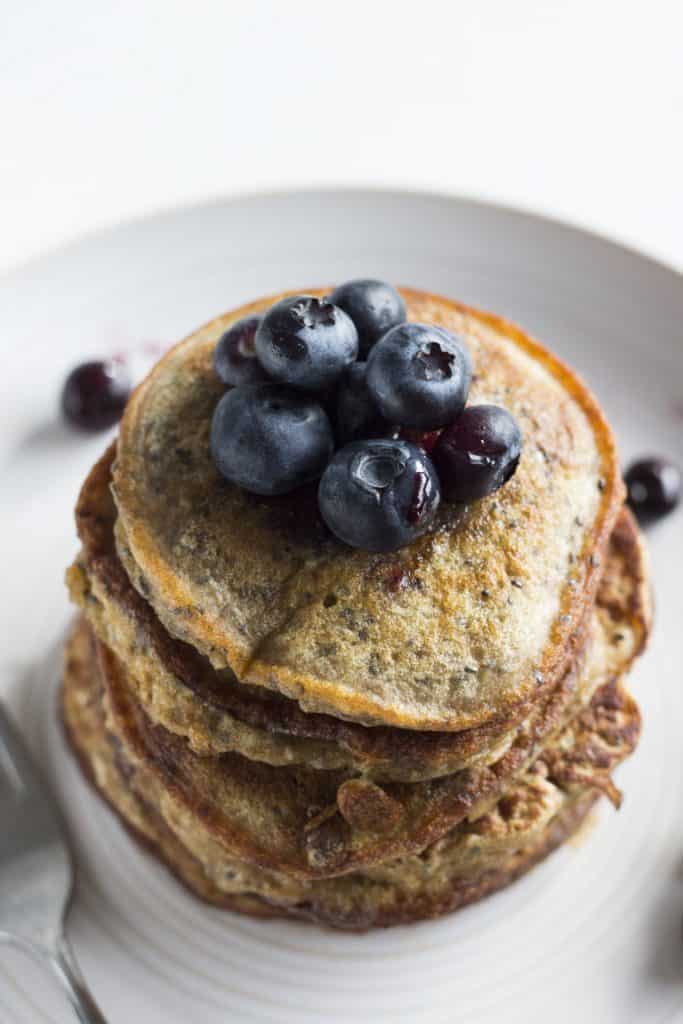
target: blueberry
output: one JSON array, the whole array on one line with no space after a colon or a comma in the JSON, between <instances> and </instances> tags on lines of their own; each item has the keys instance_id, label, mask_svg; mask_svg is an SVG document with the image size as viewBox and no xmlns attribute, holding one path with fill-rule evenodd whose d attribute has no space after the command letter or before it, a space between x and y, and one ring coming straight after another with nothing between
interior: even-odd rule
<instances>
[{"instance_id":1,"label":"blueberry","mask_svg":"<svg viewBox=\"0 0 683 1024\"><path fill-rule=\"evenodd\" d=\"M358 331L360 356L365 358L373 346L388 330L406 321L406 306L400 294L390 285L381 281L369 279L359 279L344 283L334 290L330 296L330 301L344 310L353 321Z\"/></svg>"},{"instance_id":2,"label":"blueberry","mask_svg":"<svg viewBox=\"0 0 683 1024\"><path fill-rule=\"evenodd\" d=\"M353 322L343 310L326 300L304 295L282 299L267 312L256 334L256 351L260 363L274 380L296 388L313 392L325 391L335 384L347 366L354 362L358 353L358 335Z\"/></svg>"},{"instance_id":3,"label":"blueberry","mask_svg":"<svg viewBox=\"0 0 683 1024\"><path fill-rule=\"evenodd\" d=\"M120 419L131 391L131 383L128 373L120 362L90 361L77 366L68 376L63 387L61 397L61 406L64 417L73 425L83 430L94 431L104 430L113 425Z\"/></svg>"},{"instance_id":4,"label":"blueberry","mask_svg":"<svg viewBox=\"0 0 683 1024\"><path fill-rule=\"evenodd\" d=\"M357 362L349 366L342 377L337 393L336 412L336 438L339 445L344 445L356 440L391 436L396 430L381 415L369 393L366 381L366 362Z\"/></svg>"},{"instance_id":5,"label":"blueberry","mask_svg":"<svg viewBox=\"0 0 683 1024\"><path fill-rule=\"evenodd\" d=\"M380 411L388 421L408 427L429 431L450 423L459 415L466 403L471 377L471 363L469 353L462 340L440 327L416 323L406 323L393 328L379 340L369 354L367 376L368 388Z\"/></svg>"},{"instance_id":6,"label":"blueberry","mask_svg":"<svg viewBox=\"0 0 683 1024\"><path fill-rule=\"evenodd\" d=\"M249 316L239 320L224 332L216 344L213 357L215 373L227 386L237 386L267 380L267 374L256 357L255 340L256 332L262 320L262 316Z\"/></svg>"},{"instance_id":7,"label":"blueberry","mask_svg":"<svg viewBox=\"0 0 683 1024\"><path fill-rule=\"evenodd\" d=\"M516 471L522 450L522 435L517 421L506 409L493 405L479 405L466 408L459 418L442 432L432 454L439 475L444 496L449 501L465 502L481 498L494 492L506 483Z\"/></svg>"},{"instance_id":8,"label":"blueberry","mask_svg":"<svg viewBox=\"0 0 683 1024\"><path fill-rule=\"evenodd\" d=\"M215 464L225 478L246 490L260 495L276 495L285 493L320 476L333 451L333 437L330 423L323 409L311 399L272 383L249 384L229 390L219 401L214 412L211 426L210 447Z\"/></svg>"},{"instance_id":9,"label":"blueberry","mask_svg":"<svg viewBox=\"0 0 683 1024\"><path fill-rule=\"evenodd\" d=\"M676 465L662 458L650 458L637 461L630 466L625 476L628 504L641 522L648 522L671 512L680 503L682 486L680 470Z\"/></svg>"},{"instance_id":10,"label":"blueberry","mask_svg":"<svg viewBox=\"0 0 683 1024\"><path fill-rule=\"evenodd\" d=\"M427 530L433 521L440 501L439 483L435 468L423 450L408 442L386 439L375 439L350 444L336 453L323 473L318 492L320 512L329 529L340 539L351 546L377 552L392 551L409 544Z\"/></svg>"}]
</instances>

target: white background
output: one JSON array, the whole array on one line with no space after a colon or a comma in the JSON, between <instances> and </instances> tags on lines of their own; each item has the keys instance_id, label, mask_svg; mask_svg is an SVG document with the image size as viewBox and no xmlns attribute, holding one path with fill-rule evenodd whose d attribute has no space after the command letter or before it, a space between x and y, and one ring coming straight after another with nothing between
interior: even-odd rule
<instances>
[{"instance_id":1,"label":"white background","mask_svg":"<svg viewBox=\"0 0 683 1024\"><path fill-rule=\"evenodd\" d=\"M0 0L0 271L74 236L150 211L226 194L299 185L352 183L418 186L503 200L591 227L683 267L683 6L679 0L436 0L346 2L179 0Z\"/></svg>"}]
</instances>

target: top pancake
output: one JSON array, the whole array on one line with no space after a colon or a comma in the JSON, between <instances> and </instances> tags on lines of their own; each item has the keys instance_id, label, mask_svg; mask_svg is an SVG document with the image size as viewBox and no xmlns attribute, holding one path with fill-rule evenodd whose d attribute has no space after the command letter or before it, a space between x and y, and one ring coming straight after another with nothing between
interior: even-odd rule
<instances>
[{"instance_id":1,"label":"top pancake","mask_svg":"<svg viewBox=\"0 0 683 1024\"><path fill-rule=\"evenodd\" d=\"M500 492L468 507L443 505L436 530L399 552L381 555L346 548L326 531L317 513L314 487L272 500L249 495L223 480L211 463L208 440L212 412L223 390L212 369L212 350L219 336L233 320L267 307L281 296L266 299L214 320L166 355L134 393L122 422L113 477L119 553L134 584L149 601L170 633L192 644L218 667L230 666L240 680L282 691L304 707L369 724L385 723L405 728L456 731L506 716L557 683L572 653L571 637L594 600L604 553L623 494L613 437L592 395L561 362L511 324L442 298L404 289L409 319L442 325L465 336L475 368L470 401L505 405L521 424L525 445L517 474Z\"/></svg>"},{"instance_id":2,"label":"top pancake","mask_svg":"<svg viewBox=\"0 0 683 1024\"><path fill-rule=\"evenodd\" d=\"M203 757L232 751L272 765L303 764L321 770L352 770L376 781L415 781L441 776L498 760L522 731L529 732L543 719L544 701L535 701L522 719L499 720L459 732L418 731L382 726L369 727L327 715L302 712L297 702L262 687L239 684L229 669L217 671L190 645L169 635L147 602L133 588L117 556L114 543L115 508L110 491L113 445L92 469L83 485L75 511L82 549L67 575L69 591L98 636L126 666L131 687L150 718L171 732L187 738L192 749ZM627 509L622 507L606 553L598 595L582 637L578 636L573 672L580 666L591 638L600 627L618 648L618 670L623 673L646 640L650 618L646 560L638 528ZM567 691L568 699L581 701L581 693ZM559 687L566 689L567 675Z\"/></svg>"}]
</instances>

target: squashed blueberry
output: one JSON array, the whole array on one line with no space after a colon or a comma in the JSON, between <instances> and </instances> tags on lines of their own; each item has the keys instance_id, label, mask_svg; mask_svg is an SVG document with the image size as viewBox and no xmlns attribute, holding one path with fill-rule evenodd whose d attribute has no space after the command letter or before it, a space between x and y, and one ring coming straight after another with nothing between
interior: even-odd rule
<instances>
[{"instance_id":1,"label":"squashed blueberry","mask_svg":"<svg viewBox=\"0 0 683 1024\"><path fill-rule=\"evenodd\" d=\"M505 408L483 404L467 407L456 421L443 431L432 453L432 457L440 477L443 494L446 500L464 502L481 498L492 493L504 485L516 471L522 450L522 435L517 421Z\"/></svg>"},{"instance_id":2,"label":"squashed blueberry","mask_svg":"<svg viewBox=\"0 0 683 1024\"><path fill-rule=\"evenodd\" d=\"M392 551L407 545L425 532L433 522L440 500L439 481L433 464L422 449L408 442L396 440L374 439L351 444L338 451L328 465L320 481L318 497L321 514L329 529L341 540L350 546L376 552Z\"/></svg>"},{"instance_id":3,"label":"squashed blueberry","mask_svg":"<svg viewBox=\"0 0 683 1024\"><path fill-rule=\"evenodd\" d=\"M421 447L431 456L442 432L440 429L432 431L422 431L411 428L401 428L398 436L402 439L410 441Z\"/></svg>"}]
</instances>

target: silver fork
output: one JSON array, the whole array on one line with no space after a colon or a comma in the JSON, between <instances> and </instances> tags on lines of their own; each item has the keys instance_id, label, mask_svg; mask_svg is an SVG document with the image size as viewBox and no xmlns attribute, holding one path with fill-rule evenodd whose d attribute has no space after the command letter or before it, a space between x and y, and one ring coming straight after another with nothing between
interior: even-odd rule
<instances>
[{"instance_id":1,"label":"silver fork","mask_svg":"<svg viewBox=\"0 0 683 1024\"><path fill-rule=\"evenodd\" d=\"M0 702L0 943L11 943L50 969L63 988L81 1024L107 1024L87 988L64 932L64 922L73 889L73 864L60 816L20 736Z\"/></svg>"}]
</instances>

